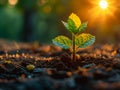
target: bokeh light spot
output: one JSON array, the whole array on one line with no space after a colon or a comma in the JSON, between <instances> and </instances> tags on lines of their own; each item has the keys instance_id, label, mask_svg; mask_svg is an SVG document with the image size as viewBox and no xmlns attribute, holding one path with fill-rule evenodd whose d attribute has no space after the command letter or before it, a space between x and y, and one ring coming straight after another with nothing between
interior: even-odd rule
<instances>
[{"instance_id":1,"label":"bokeh light spot","mask_svg":"<svg viewBox=\"0 0 120 90\"><path fill-rule=\"evenodd\" d=\"M9 5L13 6L17 4L18 0L8 0Z\"/></svg>"}]
</instances>

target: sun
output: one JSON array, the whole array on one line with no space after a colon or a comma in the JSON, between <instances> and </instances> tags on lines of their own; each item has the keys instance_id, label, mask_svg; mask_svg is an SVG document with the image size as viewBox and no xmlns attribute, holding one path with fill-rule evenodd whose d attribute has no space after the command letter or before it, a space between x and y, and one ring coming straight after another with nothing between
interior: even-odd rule
<instances>
[{"instance_id":1,"label":"sun","mask_svg":"<svg viewBox=\"0 0 120 90\"><path fill-rule=\"evenodd\" d=\"M86 13L87 16L85 17L88 17L91 23L94 23L98 21L102 23L103 24L105 24L107 20L108 22L110 18L111 19L117 20L116 19L115 13L118 9L116 3L117 3L116 0L89 0L89 1L91 5L91 9L89 9L87 15Z\"/></svg>"},{"instance_id":2,"label":"sun","mask_svg":"<svg viewBox=\"0 0 120 90\"><path fill-rule=\"evenodd\" d=\"M108 2L105 0L100 0L99 4L100 8L104 10L108 8Z\"/></svg>"}]
</instances>

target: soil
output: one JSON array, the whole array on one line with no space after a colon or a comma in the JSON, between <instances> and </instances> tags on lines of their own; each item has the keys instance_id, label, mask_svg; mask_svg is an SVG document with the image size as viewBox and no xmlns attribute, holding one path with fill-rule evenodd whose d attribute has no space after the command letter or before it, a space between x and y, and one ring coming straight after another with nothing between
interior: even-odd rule
<instances>
[{"instance_id":1,"label":"soil","mask_svg":"<svg viewBox=\"0 0 120 90\"><path fill-rule=\"evenodd\" d=\"M41 45L36 42L34 43L19 43L0 40L0 90L120 90L120 44L108 45L110 44L96 44L90 47L88 47L84 49L79 49L77 54L76 55L77 59L75 63L71 60L70 51L68 50L64 50L56 46L52 45ZM29 65L35 66L36 67L30 70L26 67Z\"/></svg>"}]
</instances>

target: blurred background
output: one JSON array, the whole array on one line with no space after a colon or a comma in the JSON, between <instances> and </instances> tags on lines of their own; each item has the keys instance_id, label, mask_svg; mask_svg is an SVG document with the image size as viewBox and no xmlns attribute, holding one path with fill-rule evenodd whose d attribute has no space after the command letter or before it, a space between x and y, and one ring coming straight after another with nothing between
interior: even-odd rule
<instances>
[{"instance_id":1,"label":"blurred background","mask_svg":"<svg viewBox=\"0 0 120 90\"><path fill-rule=\"evenodd\" d=\"M31 42L38 41L41 43L51 43L51 40L58 35L66 35L70 37L71 34L65 29L60 20L67 21L68 17L72 12L77 14L81 19L82 22L88 21L88 27L86 31L84 32L90 33L96 36L96 43L119 43L120 41L120 0L107 0L108 4L108 7L104 8L100 7L100 0L0 0L0 38L14 41ZM104 2L103 5L104 7Z\"/></svg>"}]
</instances>

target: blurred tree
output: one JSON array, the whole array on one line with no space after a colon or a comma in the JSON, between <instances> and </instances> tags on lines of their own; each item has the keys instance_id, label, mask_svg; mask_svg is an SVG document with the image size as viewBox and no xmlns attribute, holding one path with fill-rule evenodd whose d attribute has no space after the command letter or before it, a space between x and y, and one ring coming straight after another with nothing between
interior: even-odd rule
<instances>
[{"instance_id":1,"label":"blurred tree","mask_svg":"<svg viewBox=\"0 0 120 90\"><path fill-rule=\"evenodd\" d=\"M29 41L30 39L30 35L31 37L34 29L34 26L33 17L36 13L36 12L40 11L41 14L44 14L49 17L53 19L50 21L53 23L52 21L53 21L57 18L56 15L64 12L65 10L66 4L68 4L68 0L64 1L65 0L19 0L17 6L19 8L23 11L23 18L24 22L23 27L23 40L25 41ZM50 34L50 32L46 32L45 34L48 35L46 34ZM51 26L51 23L47 20L47 23L48 21ZM52 26L55 27L55 26L56 25ZM44 27L46 27L45 25Z\"/></svg>"},{"instance_id":2,"label":"blurred tree","mask_svg":"<svg viewBox=\"0 0 120 90\"><path fill-rule=\"evenodd\" d=\"M38 0L19 0L16 7L18 7L20 10L21 8L21 10L23 13L23 21L24 19L23 24L23 28L22 35L23 33L22 40L27 41L31 40L30 39L30 36L32 36L33 30L34 29L33 26L33 19L32 21L33 17L34 13L35 14L37 9L37 5L36 5Z\"/></svg>"},{"instance_id":3,"label":"blurred tree","mask_svg":"<svg viewBox=\"0 0 120 90\"><path fill-rule=\"evenodd\" d=\"M54 38L54 34L58 32L57 29L57 22L59 14L61 14L67 11L68 11L69 7L68 8L69 0L0 0L0 7L3 8L3 7L16 8L22 13L23 27L21 34L22 34L22 41L27 41L36 40L37 37L38 38L42 38L41 40L43 43L43 38L46 38L45 40L48 41L52 38L52 35ZM46 37L45 36L46 34L48 36ZM39 35L37 36L34 35ZM47 39L50 38L49 40ZM15 12L14 14L16 14ZM44 33L41 33L42 32ZM44 34L45 32L45 35ZM45 37L42 37L43 36ZM37 39L38 40L40 39Z\"/></svg>"}]
</instances>

